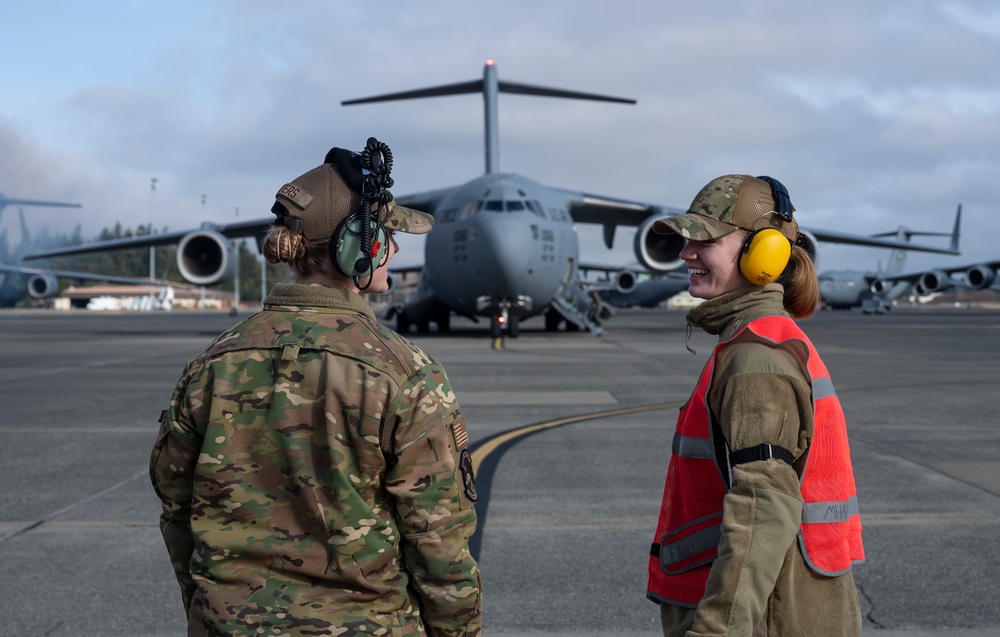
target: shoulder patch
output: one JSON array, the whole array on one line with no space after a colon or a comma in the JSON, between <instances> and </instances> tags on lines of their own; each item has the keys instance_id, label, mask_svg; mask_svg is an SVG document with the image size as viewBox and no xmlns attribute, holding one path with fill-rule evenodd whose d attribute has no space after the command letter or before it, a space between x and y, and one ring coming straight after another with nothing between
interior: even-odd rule
<instances>
[{"instance_id":1,"label":"shoulder patch","mask_svg":"<svg viewBox=\"0 0 1000 637\"><path fill-rule=\"evenodd\" d=\"M478 492L475 479L473 463L470 452L466 449L462 449L460 456L460 465L465 493L469 500L474 503L478 501Z\"/></svg>"},{"instance_id":2,"label":"shoulder patch","mask_svg":"<svg viewBox=\"0 0 1000 637\"><path fill-rule=\"evenodd\" d=\"M452 430L457 450L462 450L469 445L469 438L465 424L465 418L459 415L452 424Z\"/></svg>"}]
</instances>

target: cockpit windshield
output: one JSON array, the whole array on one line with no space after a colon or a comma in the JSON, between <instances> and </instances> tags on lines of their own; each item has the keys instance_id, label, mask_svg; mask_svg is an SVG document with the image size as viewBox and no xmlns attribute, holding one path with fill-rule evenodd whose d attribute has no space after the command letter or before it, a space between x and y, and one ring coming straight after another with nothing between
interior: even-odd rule
<instances>
[{"instance_id":1,"label":"cockpit windshield","mask_svg":"<svg viewBox=\"0 0 1000 637\"><path fill-rule=\"evenodd\" d=\"M522 212L526 210L540 217L545 218L544 210L539 202L531 200L519 200L493 199L480 201L479 209L484 211L513 213Z\"/></svg>"}]
</instances>

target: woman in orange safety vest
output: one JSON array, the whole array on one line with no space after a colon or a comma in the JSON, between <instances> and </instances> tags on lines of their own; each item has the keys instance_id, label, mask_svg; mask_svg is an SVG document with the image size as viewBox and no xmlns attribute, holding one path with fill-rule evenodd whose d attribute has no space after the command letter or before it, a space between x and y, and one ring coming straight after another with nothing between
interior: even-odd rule
<instances>
[{"instance_id":1,"label":"woman in orange safety vest","mask_svg":"<svg viewBox=\"0 0 1000 637\"><path fill-rule=\"evenodd\" d=\"M679 234L688 240L680 255L688 267L691 296L707 300L688 314L688 325L719 336L718 342L677 422L658 524L650 554L647 596L660 605L663 635L808 635L812 637L860 635L860 612L851 566L864 560L857 500L844 416L828 373L814 346L793 320L810 317L819 301L816 274L806 250L795 244L800 236L787 191L777 179L727 174L712 181L700 191L685 214L658 220L652 228L662 234Z\"/></svg>"}]
</instances>

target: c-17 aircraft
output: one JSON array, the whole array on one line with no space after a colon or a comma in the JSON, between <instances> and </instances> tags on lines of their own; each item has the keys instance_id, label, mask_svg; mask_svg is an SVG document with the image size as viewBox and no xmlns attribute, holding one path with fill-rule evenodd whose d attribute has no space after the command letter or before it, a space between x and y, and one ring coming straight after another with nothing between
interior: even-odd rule
<instances>
[{"instance_id":1,"label":"c-17 aircraft","mask_svg":"<svg viewBox=\"0 0 1000 637\"><path fill-rule=\"evenodd\" d=\"M677 235L662 236L651 231L652 222L665 215L682 213L681 209L547 186L519 174L499 172L497 106L499 93L630 103L634 100L498 80L495 63L487 61L482 79L345 101L344 105L470 93L484 94L486 173L463 184L395 198L400 204L433 214L437 225L427 236L420 281L401 306L391 308L389 318L396 317L398 331L407 332L412 325L425 332L433 321L441 333L449 330L451 313L489 320L491 337L517 336L522 319L544 313L546 329L557 329L560 323L602 334L601 318L606 315L606 303L586 289L582 280L576 223L601 224L606 247L611 248L617 226L637 227L633 248L639 264L652 274L665 274L684 267L678 255L685 241ZM178 243L177 270L189 282L208 286L225 278L231 268L232 238L263 235L274 221L273 217L227 224L204 223L200 229L46 251L25 257L33 259L121 248ZM913 246L896 241L829 231L803 229L803 245L815 260L818 241L943 252L937 248ZM614 274L621 290L626 292L625 279L635 282L634 272L624 270Z\"/></svg>"},{"instance_id":2,"label":"c-17 aircraft","mask_svg":"<svg viewBox=\"0 0 1000 637\"><path fill-rule=\"evenodd\" d=\"M907 293L915 282L921 277L921 273L906 275L901 274L907 255L906 249L893 249L890 253L887 267L883 270L880 265L877 271L865 271L845 269L820 272L818 278L820 295L825 307L834 310L847 310L859 306L864 314L882 314L890 309L894 300ZM961 204L958 204L952 234L944 233L912 231L902 226L894 233L885 233L872 236L895 236L901 241L909 241L912 236L951 236L949 254L959 254L959 240L961 217ZM940 284L937 279L930 279L931 291L938 291ZM989 285L993 278L993 272L989 269L989 279L984 285ZM966 270L968 266L954 270ZM981 280L987 277L983 272Z\"/></svg>"},{"instance_id":3,"label":"c-17 aircraft","mask_svg":"<svg viewBox=\"0 0 1000 637\"><path fill-rule=\"evenodd\" d=\"M12 266L0 268L0 307L14 304L24 296L24 290L14 281L24 277L8 276L12 274L23 274L30 277L32 273L21 273L18 268ZM6 207L10 205L16 206L81 208L81 204L38 200L9 198L0 193L0 218ZM0 261L9 262L17 258L26 246L30 245L30 237L24 219L23 210L19 210L21 229L21 236L20 247L14 249L12 253L8 255L6 241L1 247ZM33 289L30 283L27 288L29 292Z\"/></svg>"}]
</instances>

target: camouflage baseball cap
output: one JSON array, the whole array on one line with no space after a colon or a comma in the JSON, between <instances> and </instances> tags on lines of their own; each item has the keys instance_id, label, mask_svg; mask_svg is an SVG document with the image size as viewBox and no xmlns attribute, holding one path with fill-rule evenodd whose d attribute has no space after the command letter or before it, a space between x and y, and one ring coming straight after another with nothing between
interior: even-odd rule
<instances>
[{"instance_id":1,"label":"camouflage baseball cap","mask_svg":"<svg viewBox=\"0 0 1000 637\"><path fill-rule=\"evenodd\" d=\"M276 194L272 212L279 217L276 222L284 225L313 241L321 241L332 237L338 225L351 214L358 211L361 203L360 184L357 189L352 188L334 163L328 161L282 186ZM384 222L386 229L413 234L429 233L435 221L431 215L398 205L393 198L386 206ZM360 163L357 170L360 175Z\"/></svg>"},{"instance_id":2,"label":"camouflage baseball cap","mask_svg":"<svg viewBox=\"0 0 1000 637\"><path fill-rule=\"evenodd\" d=\"M771 185L762 179L748 175L733 174L719 177L711 181L697 194L686 213L657 220L651 228L659 234L679 234L688 239L703 241L727 235L741 228L750 231L771 227L776 229L793 243L799 234L796 221L787 222L775 213L777 207L773 197Z\"/></svg>"}]
</instances>

